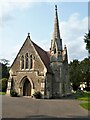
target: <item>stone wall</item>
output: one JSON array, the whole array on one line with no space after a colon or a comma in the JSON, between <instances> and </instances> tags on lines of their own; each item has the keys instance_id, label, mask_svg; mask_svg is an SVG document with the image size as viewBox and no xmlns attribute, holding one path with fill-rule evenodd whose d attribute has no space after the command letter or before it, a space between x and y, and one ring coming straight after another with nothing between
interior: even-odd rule
<instances>
[{"instance_id":1,"label":"stone wall","mask_svg":"<svg viewBox=\"0 0 90 120\"><path fill-rule=\"evenodd\" d=\"M23 45L21 49L17 55L11 67L10 71L10 75L13 80L13 86L14 84L13 89L15 89L20 95L20 90L19 86L20 88L20 83L22 79L26 76L30 81L32 81L34 88L33 87L34 91L42 91L43 93L44 88L41 88L41 84L43 80L44 82L45 76L45 67L41 59L38 54L33 45L29 39L27 39ZM23 55L24 57L27 52L29 56L32 55L33 57L33 65L32 69L25 69L25 66L24 69L21 69L20 61L21 59L19 58Z\"/></svg>"}]
</instances>

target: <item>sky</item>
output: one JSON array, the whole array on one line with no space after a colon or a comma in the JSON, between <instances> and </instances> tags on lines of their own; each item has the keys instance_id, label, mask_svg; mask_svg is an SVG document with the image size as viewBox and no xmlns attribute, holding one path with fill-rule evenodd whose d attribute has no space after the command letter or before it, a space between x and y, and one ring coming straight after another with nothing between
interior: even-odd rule
<instances>
[{"instance_id":1,"label":"sky","mask_svg":"<svg viewBox=\"0 0 90 120\"><path fill-rule=\"evenodd\" d=\"M87 33L88 29L88 1L86 0L82 0L82 2L78 0L72 2L67 0L68 1L63 0L63 2L58 0L51 2L51 0L47 0L47 2L43 1L43 2L39 0L32 2L34 0L0 0L0 48L0 59L6 59L10 61L10 65L11 65L20 49L24 42L28 34L29 33L30 33L30 37L33 42L34 42L42 48L47 51L49 51L51 43L51 41L54 29L55 6L56 5L57 5L58 11L59 24L61 39L62 37L62 42L63 46L66 45L68 50L68 56L69 62L75 59L82 60L89 55L85 48L84 37L85 33Z\"/></svg>"}]
</instances>

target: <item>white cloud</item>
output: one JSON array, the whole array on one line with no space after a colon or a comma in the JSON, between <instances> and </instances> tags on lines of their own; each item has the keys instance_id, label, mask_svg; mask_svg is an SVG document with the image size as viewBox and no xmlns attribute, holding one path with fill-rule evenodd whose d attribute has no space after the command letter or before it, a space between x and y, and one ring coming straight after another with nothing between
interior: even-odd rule
<instances>
[{"instance_id":1,"label":"white cloud","mask_svg":"<svg viewBox=\"0 0 90 120\"><path fill-rule=\"evenodd\" d=\"M88 27L88 18L86 17L82 19L81 19L79 14L77 13L73 13L75 14L71 15L67 21L63 21L61 22L60 20L60 28L61 36L63 41L63 45L66 44L68 48L69 58L69 60L77 59L81 59L80 60L87 56L87 51L85 49L85 44L83 38L84 35L87 31ZM4 23L5 22L8 20L11 20L13 17L10 13L14 10L18 8L19 9L24 9L28 8L31 4L32 0L13 0L13 3L12 0L0 0L0 21L2 18ZM17 46L10 48L10 51L8 51L7 50L6 55L4 51L4 55L6 59L10 58L12 64L12 59L13 61L15 57L19 50L21 45L20 45L18 46ZM42 42L38 44L39 45L46 50L48 50L50 46L50 43L49 46L47 40L41 40ZM46 41L44 43L42 43L44 42L42 41Z\"/></svg>"},{"instance_id":2,"label":"white cloud","mask_svg":"<svg viewBox=\"0 0 90 120\"><path fill-rule=\"evenodd\" d=\"M32 0L12 0L14 1L10 0L0 0L0 25L1 25L7 21L10 20L12 20L13 16L11 13L13 11L17 9L25 9L31 6L32 2Z\"/></svg>"},{"instance_id":3,"label":"white cloud","mask_svg":"<svg viewBox=\"0 0 90 120\"><path fill-rule=\"evenodd\" d=\"M84 34L87 32L88 28L88 18L86 17L82 19L81 19L79 14L77 13L73 13L75 14L71 15L67 21L63 21L60 23L61 31L61 36L63 40L63 43L67 45L68 46L69 60L78 59L80 60L87 56L87 52L85 48L85 44L83 38L84 38Z\"/></svg>"},{"instance_id":4,"label":"white cloud","mask_svg":"<svg viewBox=\"0 0 90 120\"><path fill-rule=\"evenodd\" d=\"M74 60L72 59L77 59L81 60L85 57L87 57L87 52L85 48L86 47L83 38L84 40L84 34L87 32L88 28L88 18L86 17L82 19L80 19L80 15L77 13L73 13L75 14L71 15L67 21L64 21L60 22L61 37L61 39L62 37L63 47L65 43L67 46L69 57L69 61ZM40 47L41 45L43 49L48 50L49 50L50 45L50 41L49 44L47 40L40 40L43 42L37 42L36 44L40 45ZM11 53L11 52L8 54L12 54L13 57L15 57L15 55L19 50L21 45L20 45L18 46L17 46L11 49L13 50L10 50L14 52Z\"/></svg>"},{"instance_id":5,"label":"white cloud","mask_svg":"<svg viewBox=\"0 0 90 120\"><path fill-rule=\"evenodd\" d=\"M11 48L9 48L9 49L6 53L6 50L3 50L1 54L0 52L0 56L3 56L2 60L4 58L10 61L10 66L12 64L14 60L20 49L22 45L23 44L18 44L20 45L11 46Z\"/></svg>"},{"instance_id":6,"label":"white cloud","mask_svg":"<svg viewBox=\"0 0 90 120\"><path fill-rule=\"evenodd\" d=\"M35 43L43 49L43 50L48 51L50 50L50 45L51 41L49 40L50 41L46 40L42 39L44 40L34 40L38 42L37 43Z\"/></svg>"}]
</instances>

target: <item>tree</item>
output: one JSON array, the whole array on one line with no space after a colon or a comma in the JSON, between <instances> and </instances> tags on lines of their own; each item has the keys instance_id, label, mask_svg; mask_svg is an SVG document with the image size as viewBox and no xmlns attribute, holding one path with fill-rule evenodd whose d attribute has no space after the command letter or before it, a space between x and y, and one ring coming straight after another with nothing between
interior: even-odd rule
<instances>
[{"instance_id":1,"label":"tree","mask_svg":"<svg viewBox=\"0 0 90 120\"><path fill-rule=\"evenodd\" d=\"M9 66L9 60L4 59L0 59L1 63L0 64L0 79L3 78L8 78L9 76L9 69L8 64Z\"/></svg>"},{"instance_id":2,"label":"tree","mask_svg":"<svg viewBox=\"0 0 90 120\"><path fill-rule=\"evenodd\" d=\"M2 61L0 62L7 66L8 64L9 66L9 60L2 58L4 59L0 59Z\"/></svg>"},{"instance_id":3,"label":"tree","mask_svg":"<svg viewBox=\"0 0 90 120\"><path fill-rule=\"evenodd\" d=\"M8 79L7 78L3 78L2 80L1 78L2 84L2 92L6 92L7 86L7 81Z\"/></svg>"},{"instance_id":4,"label":"tree","mask_svg":"<svg viewBox=\"0 0 90 120\"><path fill-rule=\"evenodd\" d=\"M3 78L8 78L9 76L9 70L7 66L5 64L1 63L0 64L0 79Z\"/></svg>"},{"instance_id":5,"label":"tree","mask_svg":"<svg viewBox=\"0 0 90 120\"><path fill-rule=\"evenodd\" d=\"M9 60L3 59L0 60L1 61L0 66L0 92L2 89L2 92L6 92L7 86L7 82L9 75L9 67L6 65L9 65Z\"/></svg>"},{"instance_id":6,"label":"tree","mask_svg":"<svg viewBox=\"0 0 90 120\"><path fill-rule=\"evenodd\" d=\"M82 81L87 83L87 87L89 87L90 83L90 62L89 58L85 58L85 59L81 61L80 65L81 67L81 71Z\"/></svg>"},{"instance_id":7,"label":"tree","mask_svg":"<svg viewBox=\"0 0 90 120\"><path fill-rule=\"evenodd\" d=\"M77 90L80 84L80 83L85 82L87 83L87 87L89 91L90 87L90 59L89 58L85 58L85 59L81 61L81 62L77 60L73 60L73 62L70 62L69 67L69 77L72 84L73 90Z\"/></svg>"},{"instance_id":8,"label":"tree","mask_svg":"<svg viewBox=\"0 0 90 120\"><path fill-rule=\"evenodd\" d=\"M88 56L90 59L90 29L88 33L85 33L84 40L84 41L86 44L86 48L88 51Z\"/></svg>"},{"instance_id":9,"label":"tree","mask_svg":"<svg viewBox=\"0 0 90 120\"><path fill-rule=\"evenodd\" d=\"M77 60L73 60L73 62L70 62L69 67L69 78L72 84L73 90L77 90L80 84L80 77L81 79L80 74L80 62Z\"/></svg>"}]
</instances>

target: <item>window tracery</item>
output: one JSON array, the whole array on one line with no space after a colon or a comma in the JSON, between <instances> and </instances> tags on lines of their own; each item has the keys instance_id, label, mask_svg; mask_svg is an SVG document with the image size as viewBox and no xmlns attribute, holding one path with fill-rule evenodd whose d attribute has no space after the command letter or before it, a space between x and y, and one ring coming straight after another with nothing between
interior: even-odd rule
<instances>
[{"instance_id":1,"label":"window tracery","mask_svg":"<svg viewBox=\"0 0 90 120\"><path fill-rule=\"evenodd\" d=\"M24 56L22 54L21 61L21 69L24 69Z\"/></svg>"},{"instance_id":2,"label":"window tracery","mask_svg":"<svg viewBox=\"0 0 90 120\"><path fill-rule=\"evenodd\" d=\"M21 55L20 60L20 68L21 70L26 69L27 70L28 69L32 69L33 67L33 58L34 60L32 53L30 56L27 52L25 55Z\"/></svg>"},{"instance_id":3,"label":"window tracery","mask_svg":"<svg viewBox=\"0 0 90 120\"><path fill-rule=\"evenodd\" d=\"M30 69L32 69L33 65L33 57L34 56L30 55Z\"/></svg>"},{"instance_id":4,"label":"window tracery","mask_svg":"<svg viewBox=\"0 0 90 120\"><path fill-rule=\"evenodd\" d=\"M25 58L25 69L28 69L29 67L29 60L28 53L26 53Z\"/></svg>"}]
</instances>

